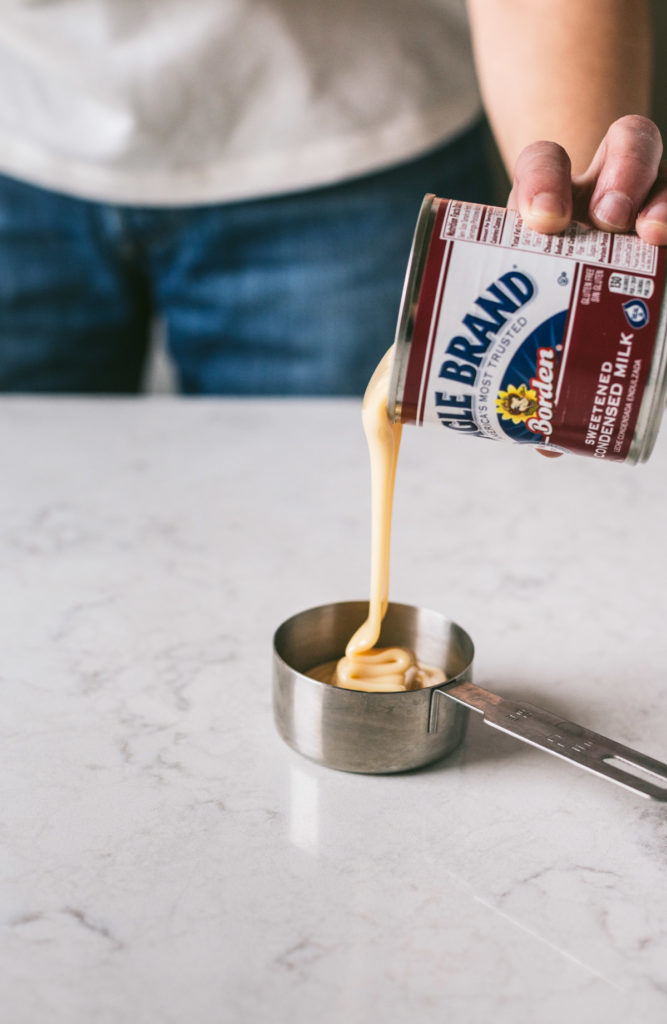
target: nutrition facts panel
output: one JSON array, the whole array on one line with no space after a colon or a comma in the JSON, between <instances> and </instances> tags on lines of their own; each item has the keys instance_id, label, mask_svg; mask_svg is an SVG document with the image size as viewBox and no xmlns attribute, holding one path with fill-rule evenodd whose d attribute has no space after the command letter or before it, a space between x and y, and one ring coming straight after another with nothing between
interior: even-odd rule
<instances>
[{"instance_id":1,"label":"nutrition facts panel","mask_svg":"<svg viewBox=\"0 0 667 1024\"><path fill-rule=\"evenodd\" d=\"M614 235L573 222L566 231L555 235L545 235L529 229L517 211L450 200L441 232L441 238L480 242L525 252L539 252L589 263L595 263L621 270L632 270L651 275L656 274L658 249L632 234Z\"/></svg>"}]
</instances>

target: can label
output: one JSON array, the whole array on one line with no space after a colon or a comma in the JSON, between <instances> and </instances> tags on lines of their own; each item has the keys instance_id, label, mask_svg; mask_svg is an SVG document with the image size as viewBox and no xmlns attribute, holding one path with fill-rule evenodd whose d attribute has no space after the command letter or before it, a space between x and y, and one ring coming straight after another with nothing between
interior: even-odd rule
<instances>
[{"instance_id":1,"label":"can label","mask_svg":"<svg viewBox=\"0 0 667 1024\"><path fill-rule=\"evenodd\" d=\"M611 460L625 461L632 441L654 349L661 309L665 272L665 251L643 242L636 235L616 235L575 225L557 236L541 235L527 228L516 211L439 199L422 278L401 399L401 422L421 424L434 421L461 433L544 446Z\"/></svg>"}]
</instances>

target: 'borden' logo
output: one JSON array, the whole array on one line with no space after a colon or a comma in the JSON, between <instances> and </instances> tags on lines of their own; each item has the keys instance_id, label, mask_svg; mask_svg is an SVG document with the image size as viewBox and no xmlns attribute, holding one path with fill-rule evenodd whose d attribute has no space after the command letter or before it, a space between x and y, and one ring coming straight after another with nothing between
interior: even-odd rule
<instances>
[{"instance_id":1,"label":"'borden' logo","mask_svg":"<svg viewBox=\"0 0 667 1024\"><path fill-rule=\"evenodd\" d=\"M550 348L541 348L537 350L536 369L536 376L531 379L529 385L523 383L517 386L510 384L507 389L499 392L496 401L496 409L501 419L510 420L515 424L523 423L532 433L539 433L547 438L552 432L554 364L554 350Z\"/></svg>"},{"instance_id":2,"label":"'borden' logo","mask_svg":"<svg viewBox=\"0 0 667 1024\"><path fill-rule=\"evenodd\" d=\"M552 421L553 417L555 362L555 353L553 348L541 348L537 350L536 376L529 381L531 387L537 396L538 406L537 413L526 421L526 426L532 432L542 434L545 439L551 435L553 428Z\"/></svg>"}]
</instances>

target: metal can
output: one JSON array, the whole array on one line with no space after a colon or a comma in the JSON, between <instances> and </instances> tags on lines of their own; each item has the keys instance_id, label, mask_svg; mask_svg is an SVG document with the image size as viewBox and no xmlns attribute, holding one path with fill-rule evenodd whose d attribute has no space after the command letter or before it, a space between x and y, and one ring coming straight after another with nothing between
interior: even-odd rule
<instances>
[{"instance_id":1,"label":"metal can","mask_svg":"<svg viewBox=\"0 0 667 1024\"><path fill-rule=\"evenodd\" d=\"M463 434L536 445L547 451L569 452L631 464L647 460L657 437L667 390L667 357L665 291L666 250L645 243L634 234L613 234L575 224L559 235L541 235L527 227L517 211L426 196L418 219L401 302L388 404L390 418L403 423L437 423Z\"/></svg>"}]
</instances>

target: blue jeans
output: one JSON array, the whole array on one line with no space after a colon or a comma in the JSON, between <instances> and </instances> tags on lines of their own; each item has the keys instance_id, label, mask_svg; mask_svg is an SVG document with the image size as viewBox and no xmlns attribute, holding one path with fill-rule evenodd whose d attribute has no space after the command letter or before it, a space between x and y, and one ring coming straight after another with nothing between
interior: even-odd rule
<instances>
[{"instance_id":1,"label":"blue jeans","mask_svg":"<svg viewBox=\"0 0 667 1024\"><path fill-rule=\"evenodd\" d=\"M139 391L153 323L161 319L181 390L190 394L253 394L350 395L362 392L380 356L392 342L405 269L418 210L424 192L488 202L495 198L488 164L486 128L480 124L437 151L405 165L335 186L262 200L192 207L142 208L84 201L0 176L0 391L20 392L132 393Z\"/></svg>"}]
</instances>

